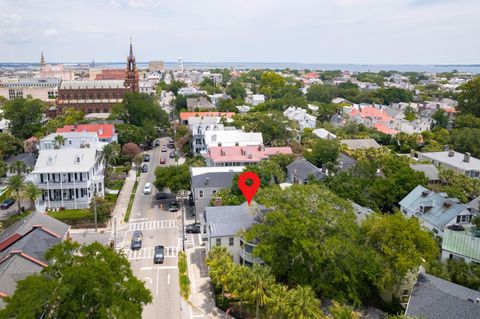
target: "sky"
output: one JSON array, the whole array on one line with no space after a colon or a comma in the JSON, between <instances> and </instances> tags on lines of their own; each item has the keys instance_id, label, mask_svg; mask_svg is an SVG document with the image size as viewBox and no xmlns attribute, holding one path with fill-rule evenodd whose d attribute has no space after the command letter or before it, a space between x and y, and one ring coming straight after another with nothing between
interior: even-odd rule
<instances>
[{"instance_id":1,"label":"sky","mask_svg":"<svg viewBox=\"0 0 480 319\"><path fill-rule=\"evenodd\" d=\"M42 50L47 62L109 62L124 61L128 54L129 38L133 38L134 51L137 61L147 62L153 60L176 61L180 55L187 62L285 62L318 63L395 64L480 64L480 0L77 0L0 0L0 62L39 62Z\"/></svg>"}]
</instances>

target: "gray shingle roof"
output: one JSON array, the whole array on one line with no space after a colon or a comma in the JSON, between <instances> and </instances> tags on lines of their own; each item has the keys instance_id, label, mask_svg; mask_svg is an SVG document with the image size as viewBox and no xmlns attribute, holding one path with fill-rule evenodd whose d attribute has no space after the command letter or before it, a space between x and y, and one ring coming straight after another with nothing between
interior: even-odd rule
<instances>
[{"instance_id":1,"label":"gray shingle roof","mask_svg":"<svg viewBox=\"0 0 480 319\"><path fill-rule=\"evenodd\" d=\"M209 235L213 237L226 236L234 236L239 232L247 229L252 226L260 212L266 208L252 201L250 207L246 202L238 206L225 206L205 207L205 220L208 227Z\"/></svg>"},{"instance_id":2,"label":"gray shingle roof","mask_svg":"<svg viewBox=\"0 0 480 319\"><path fill-rule=\"evenodd\" d=\"M232 171L234 172L212 172L194 176L192 176L191 181L193 188L226 188L232 186L233 177L240 173Z\"/></svg>"},{"instance_id":3,"label":"gray shingle roof","mask_svg":"<svg viewBox=\"0 0 480 319\"><path fill-rule=\"evenodd\" d=\"M39 212L35 212L22 219L4 230L0 235L0 243L15 234L18 234L22 236L33 228L34 225L41 225L45 228L59 235L62 239L65 238L70 228L70 226L55 219L45 214Z\"/></svg>"},{"instance_id":4,"label":"gray shingle roof","mask_svg":"<svg viewBox=\"0 0 480 319\"><path fill-rule=\"evenodd\" d=\"M347 145L350 149L354 150L361 149L374 148L376 149L381 147L381 145L377 143L374 139L345 139L340 141L342 144Z\"/></svg>"},{"instance_id":5,"label":"gray shingle roof","mask_svg":"<svg viewBox=\"0 0 480 319\"><path fill-rule=\"evenodd\" d=\"M423 172L427 178L431 181L441 180L440 179L440 175L439 171L435 165L431 164L411 164L410 167L414 170L419 172Z\"/></svg>"},{"instance_id":6,"label":"gray shingle roof","mask_svg":"<svg viewBox=\"0 0 480 319\"><path fill-rule=\"evenodd\" d=\"M305 159L301 158L295 160L286 167L288 172L289 178L294 174L300 180L307 180L311 174L317 180L323 180L326 176L320 169ZM292 182L294 181L289 181Z\"/></svg>"},{"instance_id":7,"label":"gray shingle roof","mask_svg":"<svg viewBox=\"0 0 480 319\"><path fill-rule=\"evenodd\" d=\"M456 318L469 319L476 319L480 318L480 304L475 302L480 296L480 292L455 284L428 274L419 274L417 282L414 286L406 311L406 316L423 318L428 319L452 319Z\"/></svg>"},{"instance_id":8,"label":"gray shingle roof","mask_svg":"<svg viewBox=\"0 0 480 319\"><path fill-rule=\"evenodd\" d=\"M340 153L337 159L338 165L340 171L345 171L349 169L355 165L357 161L353 158L343 153Z\"/></svg>"},{"instance_id":9,"label":"gray shingle roof","mask_svg":"<svg viewBox=\"0 0 480 319\"><path fill-rule=\"evenodd\" d=\"M421 205L428 208L425 213L415 215L420 219L424 220L431 224L437 228L442 229L451 221L464 211L467 210L466 206L461 204L455 203L452 199L446 198L437 193L433 192L422 186L420 184L399 202L400 206L404 207L413 212L418 212ZM447 208L444 204L448 201L450 205Z\"/></svg>"}]
</instances>

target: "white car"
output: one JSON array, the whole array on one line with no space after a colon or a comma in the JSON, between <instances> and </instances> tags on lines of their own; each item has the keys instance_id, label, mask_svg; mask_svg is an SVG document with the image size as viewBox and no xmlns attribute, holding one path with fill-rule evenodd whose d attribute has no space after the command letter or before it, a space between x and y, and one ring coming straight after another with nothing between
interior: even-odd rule
<instances>
[{"instance_id":1,"label":"white car","mask_svg":"<svg viewBox=\"0 0 480 319\"><path fill-rule=\"evenodd\" d=\"M144 187L144 191L143 189L144 194L151 194L152 190L152 184L150 183L146 183Z\"/></svg>"}]
</instances>

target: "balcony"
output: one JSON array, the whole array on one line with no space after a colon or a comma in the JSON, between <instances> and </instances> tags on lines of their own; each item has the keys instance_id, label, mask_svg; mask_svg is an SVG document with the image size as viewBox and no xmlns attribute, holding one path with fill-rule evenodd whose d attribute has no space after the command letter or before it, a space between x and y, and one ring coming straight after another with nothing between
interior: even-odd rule
<instances>
[{"instance_id":1,"label":"balcony","mask_svg":"<svg viewBox=\"0 0 480 319\"><path fill-rule=\"evenodd\" d=\"M63 202L60 200L40 200L37 204L37 208L41 211L43 211L47 209L57 209L61 208L70 209L80 209L89 208L91 200L90 200L86 198L80 198L75 201L76 200L64 200Z\"/></svg>"},{"instance_id":2,"label":"balcony","mask_svg":"<svg viewBox=\"0 0 480 319\"><path fill-rule=\"evenodd\" d=\"M253 255L253 251L256 245L245 241L242 238L240 239L241 243L241 248L239 252L240 257L246 262L248 263L255 264L263 264L264 262L262 259Z\"/></svg>"},{"instance_id":3,"label":"balcony","mask_svg":"<svg viewBox=\"0 0 480 319\"><path fill-rule=\"evenodd\" d=\"M68 182L61 182L63 183L58 182L38 183L37 186L42 189L66 189L85 188L89 188L92 182L84 180L82 181Z\"/></svg>"}]
</instances>

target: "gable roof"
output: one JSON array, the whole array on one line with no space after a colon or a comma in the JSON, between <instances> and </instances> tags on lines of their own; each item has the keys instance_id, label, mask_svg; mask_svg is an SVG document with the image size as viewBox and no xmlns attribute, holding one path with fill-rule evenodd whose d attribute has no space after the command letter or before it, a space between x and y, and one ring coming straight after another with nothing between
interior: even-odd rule
<instances>
[{"instance_id":1,"label":"gable roof","mask_svg":"<svg viewBox=\"0 0 480 319\"><path fill-rule=\"evenodd\" d=\"M349 156L342 152L341 152L338 157L337 160L340 172L341 171L345 171L349 169L355 165L357 161L353 158Z\"/></svg>"},{"instance_id":2,"label":"gable roof","mask_svg":"<svg viewBox=\"0 0 480 319\"><path fill-rule=\"evenodd\" d=\"M233 170L221 172L208 172L203 174L197 175L192 176L191 181L192 188L226 188L232 186L233 179L235 175L244 170L242 165L240 172L237 170ZM232 166L228 168L233 168Z\"/></svg>"},{"instance_id":3,"label":"gable roof","mask_svg":"<svg viewBox=\"0 0 480 319\"><path fill-rule=\"evenodd\" d=\"M476 236L480 235L480 234L475 227L471 227L463 231L456 231L448 229L445 229L443 238L442 243L442 249L462 256L474 259L475 261L480 262L480 238Z\"/></svg>"},{"instance_id":4,"label":"gable roof","mask_svg":"<svg viewBox=\"0 0 480 319\"><path fill-rule=\"evenodd\" d=\"M406 309L405 315L409 317L416 317L428 319L449 319L453 318L472 319L480 318L480 304L476 303L478 297L480 299L480 292L450 282L428 274L421 274L418 277L416 284L415 284Z\"/></svg>"},{"instance_id":5,"label":"gable roof","mask_svg":"<svg viewBox=\"0 0 480 319\"><path fill-rule=\"evenodd\" d=\"M435 165L431 164L410 164L410 168L414 170L419 172L423 172L427 178L431 181L435 181L440 180L440 175L439 171Z\"/></svg>"},{"instance_id":6,"label":"gable roof","mask_svg":"<svg viewBox=\"0 0 480 319\"><path fill-rule=\"evenodd\" d=\"M289 173L289 179L291 174L295 175L300 181L307 180L311 174L316 180L321 180L325 178L326 174L324 173L317 167L305 159L300 157L291 163L286 167Z\"/></svg>"},{"instance_id":7,"label":"gable roof","mask_svg":"<svg viewBox=\"0 0 480 319\"><path fill-rule=\"evenodd\" d=\"M253 225L259 213L265 209L264 206L258 204L252 201L250 206L245 201L242 205L234 206L222 206L206 207L204 216L208 229L209 235L213 237L228 236L234 236L239 232L247 229Z\"/></svg>"},{"instance_id":8,"label":"gable roof","mask_svg":"<svg viewBox=\"0 0 480 319\"><path fill-rule=\"evenodd\" d=\"M453 200L443 196L420 185L419 185L400 201L399 205L406 208L412 212L415 212L416 217L429 223L437 228L442 229L451 221L457 217L458 215L467 210L465 205L457 203ZM419 213L420 206L426 207L426 211L423 213Z\"/></svg>"},{"instance_id":9,"label":"gable roof","mask_svg":"<svg viewBox=\"0 0 480 319\"><path fill-rule=\"evenodd\" d=\"M62 128L57 128L56 133L71 132L92 132L97 133L100 139L111 139L114 134L115 129L113 124L77 124L75 125L66 125Z\"/></svg>"},{"instance_id":10,"label":"gable roof","mask_svg":"<svg viewBox=\"0 0 480 319\"><path fill-rule=\"evenodd\" d=\"M39 212L33 212L33 213L20 220L6 229L0 233L0 247L5 244L6 240L11 240L12 237L17 237L17 239L21 237L33 229L35 225L41 225L45 229L57 235L59 238L64 239L66 236L70 228L70 226L55 219L43 213Z\"/></svg>"}]
</instances>

